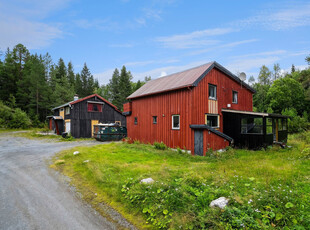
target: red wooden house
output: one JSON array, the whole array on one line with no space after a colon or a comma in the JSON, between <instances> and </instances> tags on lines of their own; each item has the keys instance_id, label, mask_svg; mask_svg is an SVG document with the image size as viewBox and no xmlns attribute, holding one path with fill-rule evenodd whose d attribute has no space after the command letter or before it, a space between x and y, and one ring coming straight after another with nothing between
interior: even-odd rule
<instances>
[{"instance_id":1,"label":"red wooden house","mask_svg":"<svg viewBox=\"0 0 310 230\"><path fill-rule=\"evenodd\" d=\"M148 82L135 92L128 97L129 102L124 105L124 116L126 114L128 137L139 140L145 143L159 142L163 141L168 147L185 149L190 150L193 154L202 155L211 148L214 150L228 147L234 139L222 132L224 126L222 108L226 111L242 111L243 113L251 113L253 105L252 98L254 90L225 68L216 62L212 62L188 70L163 77ZM261 116L257 112L255 116Z\"/></svg>"}]
</instances>

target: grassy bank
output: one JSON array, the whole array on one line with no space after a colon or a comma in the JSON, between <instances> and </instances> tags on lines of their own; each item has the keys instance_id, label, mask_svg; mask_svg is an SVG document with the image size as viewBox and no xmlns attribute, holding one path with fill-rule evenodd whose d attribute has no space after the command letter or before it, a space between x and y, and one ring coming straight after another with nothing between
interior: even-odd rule
<instances>
[{"instance_id":1,"label":"grassy bank","mask_svg":"<svg viewBox=\"0 0 310 230\"><path fill-rule=\"evenodd\" d=\"M81 147L59 153L54 160L55 164L51 166L68 176L86 201L92 204L99 211L100 202L106 202L120 212L129 220L140 228L205 229L211 228L218 229L245 228L251 229L282 228L292 229L309 229L310 223L310 133L290 136L289 144L292 148L282 149L276 146L265 150L255 151L229 149L223 153L211 153L206 157L194 157L180 151L158 150L150 145L139 144L115 143L90 147ZM211 201L222 196L230 199L229 205L223 210L215 209L208 207ZM141 184L140 180L150 177L156 181L152 184ZM79 155L73 155L73 151L80 151Z\"/></svg>"},{"instance_id":2,"label":"grassy bank","mask_svg":"<svg viewBox=\"0 0 310 230\"><path fill-rule=\"evenodd\" d=\"M92 140L89 138L75 138L71 136L66 136L68 137L64 138L60 135L51 135L50 132L49 134L50 130L35 128L36 129L27 130L27 132L16 133L15 136L26 137L24 138L33 139L51 140L64 141L77 141Z\"/></svg>"}]
</instances>

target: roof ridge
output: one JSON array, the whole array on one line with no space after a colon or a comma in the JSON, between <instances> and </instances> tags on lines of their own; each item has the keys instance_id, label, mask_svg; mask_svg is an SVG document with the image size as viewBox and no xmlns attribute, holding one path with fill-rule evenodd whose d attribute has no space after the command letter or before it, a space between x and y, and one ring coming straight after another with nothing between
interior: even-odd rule
<instances>
[{"instance_id":1,"label":"roof ridge","mask_svg":"<svg viewBox=\"0 0 310 230\"><path fill-rule=\"evenodd\" d=\"M160 79L166 78L171 76L174 75L189 71L194 69L199 68L205 65L209 65L215 63L215 61L210 61L212 62L205 63L198 66L192 67L188 69L181 71L170 74L165 76L159 77L155 79L153 79L150 81L148 82L154 81Z\"/></svg>"}]
</instances>

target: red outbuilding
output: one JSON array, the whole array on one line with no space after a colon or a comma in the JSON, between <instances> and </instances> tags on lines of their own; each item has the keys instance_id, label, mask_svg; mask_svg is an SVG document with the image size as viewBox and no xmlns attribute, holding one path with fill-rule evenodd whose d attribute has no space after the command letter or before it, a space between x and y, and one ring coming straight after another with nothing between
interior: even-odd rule
<instances>
[{"instance_id":1,"label":"red outbuilding","mask_svg":"<svg viewBox=\"0 0 310 230\"><path fill-rule=\"evenodd\" d=\"M192 154L203 155L210 149L216 150L224 148L230 145L234 139L223 133L223 118L222 109L238 111L252 111L253 105L252 97L255 90L243 82L236 76L216 62L211 62L206 64L187 70L156 79L148 82L127 98L130 101L124 105L124 112L127 122L128 137L138 140L145 143L164 142L168 147L185 149L190 150Z\"/></svg>"}]
</instances>

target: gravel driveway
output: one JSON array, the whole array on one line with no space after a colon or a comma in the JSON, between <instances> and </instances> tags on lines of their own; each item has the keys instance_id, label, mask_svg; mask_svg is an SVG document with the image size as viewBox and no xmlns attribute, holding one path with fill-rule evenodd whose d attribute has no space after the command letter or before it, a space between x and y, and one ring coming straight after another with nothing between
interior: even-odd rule
<instances>
[{"instance_id":1,"label":"gravel driveway","mask_svg":"<svg viewBox=\"0 0 310 230\"><path fill-rule=\"evenodd\" d=\"M81 142L62 142L35 140L31 140L19 137L15 137L10 134L0 134L0 229L117 229L117 226L104 218L91 208L80 200L65 182L61 180L61 175L48 167L46 160L53 156L56 152L79 145L93 145L97 143L93 141Z\"/></svg>"}]
</instances>

